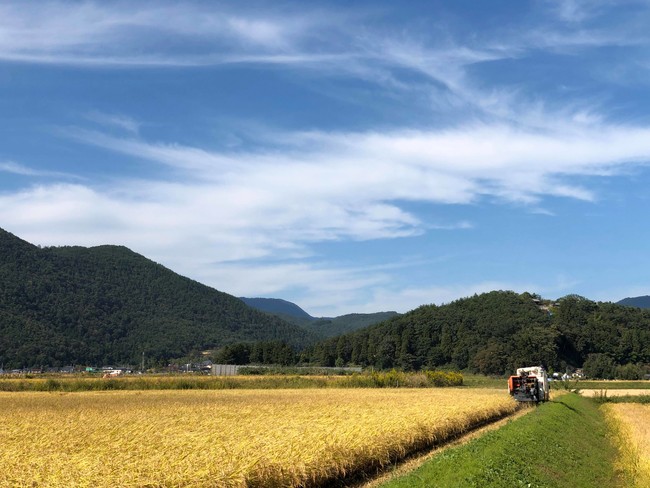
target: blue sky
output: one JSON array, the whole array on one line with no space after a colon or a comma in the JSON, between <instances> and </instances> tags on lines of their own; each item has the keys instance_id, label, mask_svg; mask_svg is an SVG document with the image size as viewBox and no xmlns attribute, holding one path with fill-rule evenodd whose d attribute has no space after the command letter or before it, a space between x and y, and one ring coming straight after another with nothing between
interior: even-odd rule
<instances>
[{"instance_id":1,"label":"blue sky","mask_svg":"<svg viewBox=\"0 0 650 488\"><path fill-rule=\"evenodd\" d=\"M276 297L294 301L314 316L393 310L404 312L425 303L442 303L495 288L534 292L553 299L573 292L602 301L650 293L650 226L646 223L650 194L650 1L509 2L441 1L403 2L0 2L0 227L39 245L122 244L184 275L234 295Z\"/></svg>"}]
</instances>

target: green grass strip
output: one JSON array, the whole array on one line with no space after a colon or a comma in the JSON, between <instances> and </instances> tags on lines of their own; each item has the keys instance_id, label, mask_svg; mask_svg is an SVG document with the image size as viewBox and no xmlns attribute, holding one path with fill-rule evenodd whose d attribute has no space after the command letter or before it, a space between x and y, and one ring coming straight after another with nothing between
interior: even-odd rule
<instances>
[{"instance_id":1,"label":"green grass strip","mask_svg":"<svg viewBox=\"0 0 650 488\"><path fill-rule=\"evenodd\" d=\"M496 487L511 488L516 487L539 488L543 487L572 488L613 487L622 486L614 467L615 447L610 443L604 418L596 403L573 393L568 393L538 407L532 412L515 420L464 445L444 451L406 476L392 480L382 486L386 488L423 488Z\"/></svg>"}]
</instances>

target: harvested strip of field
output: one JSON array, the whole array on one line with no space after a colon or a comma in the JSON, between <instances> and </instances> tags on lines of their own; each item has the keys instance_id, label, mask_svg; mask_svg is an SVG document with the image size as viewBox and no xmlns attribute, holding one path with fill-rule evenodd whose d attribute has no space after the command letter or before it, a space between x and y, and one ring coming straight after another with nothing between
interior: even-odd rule
<instances>
[{"instance_id":1,"label":"harvested strip of field","mask_svg":"<svg viewBox=\"0 0 650 488\"><path fill-rule=\"evenodd\" d=\"M469 487L493 488L514 487L582 488L626 486L621 481L614 467L616 448L611 442L603 414L594 401L575 394L566 394L536 408L527 415L521 417L464 445L444 451L408 475L393 480L381 486L388 488L446 488Z\"/></svg>"},{"instance_id":2,"label":"harvested strip of field","mask_svg":"<svg viewBox=\"0 0 650 488\"><path fill-rule=\"evenodd\" d=\"M607 414L616 432L615 436L619 449L619 464L628 477L629 486L646 488L650 486L650 405L646 405L631 403L618 403L616 404L608 404L602 407Z\"/></svg>"},{"instance_id":3,"label":"harvested strip of field","mask_svg":"<svg viewBox=\"0 0 650 488\"><path fill-rule=\"evenodd\" d=\"M435 389L332 389L328 390L294 390L174 391L59 393L0 393L0 486L101 487L126 486L232 487L255 486L261 487L315 485L356 471L385 465L408 452L462 433L476 424L513 412L516 404L500 390Z\"/></svg>"}]
</instances>

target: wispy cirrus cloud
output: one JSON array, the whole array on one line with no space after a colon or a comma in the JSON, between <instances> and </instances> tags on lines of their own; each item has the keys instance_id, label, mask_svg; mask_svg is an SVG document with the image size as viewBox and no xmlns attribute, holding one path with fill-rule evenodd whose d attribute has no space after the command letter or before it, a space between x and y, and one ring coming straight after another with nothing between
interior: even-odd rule
<instances>
[{"instance_id":1,"label":"wispy cirrus cloud","mask_svg":"<svg viewBox=\"0 0 650 488\"><path fill-rule=\"evenodd\" d=\"M445 204L470 203L490 194L515 201L534 202L545 196L557 196L589 200L595 199L589 190L571 182L571 176L603 176L615 174L630 165L647 164L650 158L650 128L602 125L574 126L570 131L558 120L556 132L541 132L501 125L476 124L444 130L405 130L389 132L322 132L318 131L277 134L273 147L258 147L248 151L218 152L175 144L156 143L134 138L124 139L93 131L68 129L64 133L80 142L93 145L183 171L189 180L194 178L230 188L249 188L253 194L266 195L265 188L273 188L272 193L290 199L319 198L355 203L359 201L388 202L396 200L426 201Z\"/></svg>"},{"instance_id":2,"label":"wispy cirrus cloud","mask_svg":"<svg viewBox=\"0 0 650 488\"><path fill-rule=\"evenodd\" d=\"M4 162L0 162L0 171L26 176L36 176L42 174L42 171L36 170L20 164L16 163L12 161L6 161Z\"/></svg>"},{"instance_id":3,"label":"wispy cirrus cloud","mask_svg":"<svg viewBox=\"0 0 650 488\"><path fill-rule=\"evenodd\" d=\"M485 86L470 73L474 66L501 60L522 59L539 50L573 55L576 48L594 48L635 44L648 46L650 38L642 34L645 27L623 22L607 29L585 22L591 15L582 15L589 7L581 1L556 4L558 15L581 20L579 29L568 29L543 20L531 26L512 25L483 37L471 38L387 28L356 27L359 21L370 17L367 12L317 8L299 9L286 6L282 9L238 9L190 2L181 4L163 2L152 4L48 1L39 3L37 8L22 8L9 4L0 6L0 59L36 63L139 67L162 66L205 66L229 64L273 65L320 75L361 79L380 86L383 90L399 92L423 91L422 95L429 98L433 113L455 114L461 111L541 128L558 118L553 111L564 110L564 115L593 112L593 100L574 100L568 106L533 97L519 86ZM411 79L414 72L424 79L417 81ZM637 70L644 70L642 62L636 61Z\"/></svg>"},{"instance_id":4,"label":"wispy cirrus cloud","mask_svg":"<svg viewBox=\"0 0 650 488\"><path fill-rule=\"evenodd\" d=\"M0 172L9 173L22 176L35 177L50 177L55 178L78 179L80 178L75 175L62 172L37 169L12 161L2 161L0 164Z\"/></svg>"},{"instance_id":5,"label":"wispy cirrus cloud","mask_svg":"<svg viewBox=\"0 0 650 488\"><path fill-rule=\"evenodd\" d=\"M131 134L137 135L140 129L141 123L130 117L122 114L106 113L94 111L85 114L85 118L93 122L95 122L103 126L108 127L116 128Z\"/></svg>"},{"instance_id":6,"label":"wispy cirrus cloud","mask_svg":"<svg viewBox=\"0 0 650 488\"><path fill-rule=\"evenodd\" d=\"M81 184L57 183L31 187L0 195L0 221L23 237L46 244L124 244L187 275L233 293L281 294L288 290L303 290L304 306L323 306L323 297L347 310L399 309L499 287L519 289L536 284L488 280L469 284L391 288L391 274L385 270L347 267L318 258L318 244L420 236L428 232L470 232L481 224L444 212L443 207L495 203L520 206L533 213L554 214L543 208L546 200L560 198L594 202L599 199L590 178L617 175L650 162L650 126L611 122L599 101L585 94L554 101L515 81L480 76L483 69L495 63L524 60L534 52L566 56L602 46L648 45L645 36L630 36L623 23L607 29L589 23L596 14L581 2L569 2L553 11L565 24L510 25L477 36L439 35L429 29L354 23L352 14L333 10L287 7L282 11L239 9L206 3L49 2L31 8L9 4L0 5L0 60L101 67L194 66L251 64L291 70L305 76L294 81L306 85L324 78L366 83L380 96L393 97L404 118L400 123L368 124L364 128L328 130L243 129L251 131L235 149L216 149L212 141L192 145L150 135L138 117L116 112L87 111L85 126L60 129L58 133L69 141L109 151L114 157L156 167L155 176L134 180L124 176ZM28 176L64 176L8 162L0 164L0 171ZM319 86L333 97L337 88ZM427 213L415 208L427 203ZM412 95L416 102L401 103Z\"/></svg>"},{"instance_id":7,"label":"wispy cirrus cloud","mask_svg":"<svg viewBox=\"0 0 650 488\"><path fill-rule=\"evenodd\" d=\"M281 13L260 13L254 9L236 11L223 5L206 5L190 2L182 4L168 2L136 4L128 2L81 2L45 1L31 6L6 4L0 6L0 59L16 61L88 65L176 65L180 66L246 62L248 55L262 63L267 55L270 62L278 62L273 56L286 56L286 62L294 62L292 55L304 58L306 53L296 52L296 47L308 41L313 32L336 27L335 17L324 11L312 16L303 14L297 9Z\"/></svg>"},{"instance_id":8,"label":"wispy cirrus cloud","mask_svg":"<svg viewBox=\"0 0 650 488\"><path fill-rule=\"evenodd\" d=\"M42 242L27 229L46 229L52 245L71 241L87 245L119 241L185 274L221 287L224 276L207 270L239 262L241 270L247 269L246 259L299 260L315 258L314 243L400 238L431 232L470 232L474 225L464 220L452 221L442 212L424 216L410 209L409 202L440 205L477 203L492 200L529 206L532 212L539 212L544 198L555 197L592 201L598 196L574 179L621 173L633 166L650 162L650 129L609 126L580 127L569 133L540 133L503 126L474 125L438 131L399 131L392 133L332 133L316 131L279 135L272 146L231 152L148 141L138 137L122 138L87 130L68 130L63 133L78 141L169 169L169 179L121 180L108 186L59 185L38 187L0 198L0 220ZM268 268L278 291L294 286L288 275L272 274L282 267ZM228 278L232 290L243 290L239 281ZM175 250L181 243L185 251L181 257Z\"/></svg>"}]
</instances>

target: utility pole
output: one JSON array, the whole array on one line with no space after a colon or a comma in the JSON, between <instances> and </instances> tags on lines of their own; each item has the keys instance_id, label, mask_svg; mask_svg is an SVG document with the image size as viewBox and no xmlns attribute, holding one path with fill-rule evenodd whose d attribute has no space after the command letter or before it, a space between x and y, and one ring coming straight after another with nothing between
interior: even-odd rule
<instances>
[{"instance_id":1,"label":"utility pole","mask_svg":"<svg viewBox=\"0 0 650 488\"><path fill-rule=\"evenodd\" d=\"M145 353L143 350L142 355L141 371L144 373L145 361Z\"/></svg>"}]
</instances>

